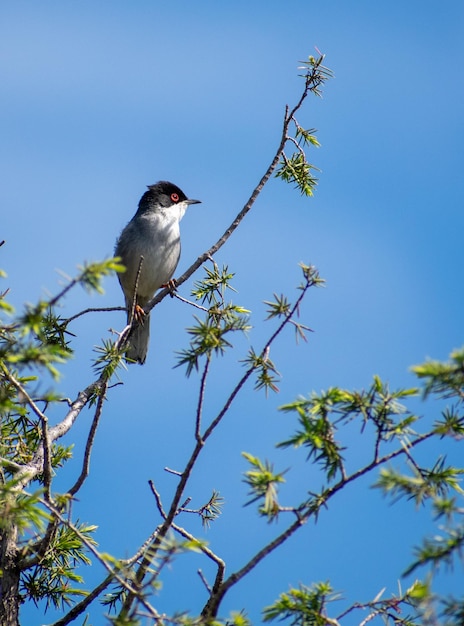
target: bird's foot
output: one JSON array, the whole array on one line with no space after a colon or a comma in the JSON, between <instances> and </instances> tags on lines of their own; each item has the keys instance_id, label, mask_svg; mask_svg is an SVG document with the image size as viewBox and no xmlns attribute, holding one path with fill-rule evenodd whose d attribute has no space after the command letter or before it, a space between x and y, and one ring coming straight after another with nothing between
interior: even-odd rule
<instances>
[{"instance_id":1,"label":"bird's foot","mask_svg":"<svg viewBox=\"0 0 464 626\"><path fill-rule=\"evenodd\" d=\"M146 314L144 310L140 305L136 304L134 308L134 318L139 324L143 324L146 316Z\"/></svg>"},{"instance_id":2,"label":"bird's foot","mask_svg":"<svg viewBox=\"0 0 464 626\"><path fill-rule=\"evenodd\" d=\"M167 288L169 291L172 298L174 293L177 289L177 281L174 279L170 279L168 282L160 286L163 288Z\"/></svg>"}]
</instances>

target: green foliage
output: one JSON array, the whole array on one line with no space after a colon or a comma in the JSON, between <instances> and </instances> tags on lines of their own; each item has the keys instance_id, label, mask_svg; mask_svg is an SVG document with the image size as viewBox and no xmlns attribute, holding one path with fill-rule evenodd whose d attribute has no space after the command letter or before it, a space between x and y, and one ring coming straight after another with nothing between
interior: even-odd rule
<instances>
[{"instance_id":1,"label":"green foliage","mask_svg":"<svg viewBox=\"0 0 464 626\"><path fill-rule=\"evenodd\" d=\"M459 485L459 477L464 473L464 469L459 469L452 467L445 467L445 458L439 458L431 469L425 468L421 468L416 465L412 466L412 475L407 475L390 468L382 468L378 480L374 486L381 489L385 494L389 493L398 499L404 496L408 499L414 500L417 505L423 504L427 499L441 499L448 494L449 490L456 490L461 496L464 492Z\"/></svg>"},{"instance_id":2,"label":"green foliage","mask_svg":"<svg viewBox=\"0 0 464 626\"><path fill-rule=\"evenodd\" d=\"M445 626L462 626L464 623L464 598L459 599L453 596L449 596L444 598L442 604L443 606L442 611L442 615L445 621Z\"/></svg>"},{"instance_id":3,"label":"green foliage","mask_svg":"<svg viewBox=\"0 0 464 626\"><path fill-rule=\"evenodd\" d=\"M59 376L57 366L67 360L72 354L70 339L72 335L67 328L68 321L62 318L55 312L55 307L74 286L80 284L88 291L102 292L101 280L112 272L121 270L121 266L113 258L106 261L86 265L80 268L80 273L74 278L68 280L68 284L55 296L49 300L41 300L36 305L26 304L23 313L18 318L7 323L0 319L0 362L8 366L14 366L20 369L27 367L45 368L56 380ZM2 299L4 311L11 313L13 307L7 307L4 299Z\"/></svg>"},{"instance_id":4,"label":"green foliage","mask_svg":"<svg viewBox=\"0 0 464 626\"><path fill-rule=\"evenodd\" d=\"M280 178L285 182L295 184L295 187L299 189L302 195L312 196L319 180L312 174L312 170L319 171L317 167L309 163L299 143L297 143L298 147L298 151L287 157L284 152L280 166L276 173L276 177Z\"/></svg>"},{"instance_id":5,"label":"green foliage","mask_svg":"<svg viewBox=\"0 0 464 626\"><path fill-rule=\"evenodd\" d=\"M335 620L330 620L326 615L326 608L328 603L338 599L338 595L334 593L329 583L316 583L312 587L308 587L301 585L297 588L291 589L286 593L282 593L277 601L263 610L263 620L266 622L277 620L281 621L288 619L292 626L327 626L330 624L336 624Z\"/></svg>"},{"instance_id":6,"label":"green foliage","mask_svg":"<svg viewBox=\"0 0 464 626\"><path fill-rule=\"evenodd\" d=\"M306 61L301 61L302 65L298 69L305 71L300 76L305 79L307 90L320 98L322 95L321 87L329 80L333 77L333 72L327 67L322 64L326 56L320 54L317 58L311 55L310 55Z\"/></svg>"},{"instance_id":7,"label":"green foliage","mask_svg":"<svg viewBox=\"0 0 464 626\"><path fill-rule=\"evenodd\" d=\"M120 262L120 258L116 257L104 261L85 264L79 268L80 272L79 276L74 280L81 284L87 291L92 292L94 291L100 294L104 293L101 280L114 272L120 273L125 271L125 267Z\"/></svg>"},{"instance_id":8,"label":"green foliage","mask_svg":"<svg viewBox=\"0 0 464 626\"><path fill-rule=\"evenodd\" d=\"M87 595L87 592L73 585L83 583L83 577L76 573L79 564L90 565L90 560L86 554L85 546L81 536L92 545L97 545L91 536L96 531L96 526L81 524L77 522L76 526L80 534L65 525L59 527L53 532L45 553L31 570L24 573L22 580L22 591L36 603L45 598L47 607L51 605L58 609L64 609L65 605L71 606L77 597Z\"/></svg>"},{"instance_id":9,"label":"green foliage","mask_svg":"<svg viewBox=\"0 0 464 626\"><path fill-rule=\"evenodd\" d=\"M309 398L301 398L280 407L283 412L296 413L300 427L292 437L278 444L279 447L302 446L308 449L308 460L313 460L321 466L330 482L344 472L342 451L344 447L336 438L336 434L340 427L354 420L359 421L362 431L368 425L374 428L376 444L376 455L380 450L380 444L395 439L406 442L408 437L412 432L411 427L418 417L409 412L398 400L417 395L417 389L401 389L391 392L387 384L383 383L378 377L374 377L373 385L367 390L355 391L332 388L320 394L313 392Z\"/></svg>"},{"instance_id":10,"label":"green foliage","mask_svg":"<svg viewBox=\"0 0 464 626\"><path fill-rule=\"evenodd\" d=\"M188 508L188 504L190 503L190 497L179 510L181 512L193 513L199 515L202 522L203 527L209 528L211 523L215 521L221 514L224 503L224 499L217 490L213 490L211 496L208 501L197 509Z\"/></svg>"},{"instance_id":11,"label":"green foliage","mask_svg":"<svg viewBox=\"0 0 464 626\"><path fill-rule=\"evenodd\" d=\"M339 604L342 599L341 594L334 592L329 582L318 582L309 587L301 585L297 588L292 588L286 593L281 594L275 603L264 609L263 614L263 621L287 620L292 626L341 626L349 615L356 612L361 614L359 624L377 623L376 618L380 617L382 625L391 626L423 626L426 622L422 621L427 609L424 603L428 603L430 596L430 589L428 585L420 581L416 581L405 592L394 595L390 598L381 599L385 590L381 590L373 600L363 603L359 602L341 611L339 615L332 617L328 614L330 607L334 614L335 603Z\"/></svg>"},{"instance_id":12,"label":"green foliage","mask_svg":"<svg viewBox=\"0 0 464 626\"><path fill-rule=\"evenodd\" d=\"M290 446L297 447L303 446L308 448L308 460L314 459L317 463L321 464L323 469L327 474L328 480L332 480L342 467L342 460L341 452L343 448L335 439L336 426L328 417L329 413L345 394L337 389L330 389L327 393L320 396L313 394L310 400L301 400L279 407L283 412L296 411L301 428L291 438L278 444L278 447L286 448Z\"/></svg>"},{"instance_id":13,"label":"green foliage","mask_svg":"<svg viewBox=\"0 0 464 626\"><path fill-rule=\"evenodd\" d=\"M41 491L30 494L20 490L19 479L15 478L0 484L0 530L9 532L12 529L16 529L22 536L28 531L39 533L43 531L47 522L50 518L40 505Z\"/></svg>"},{"instance_id":14,"label":"green foliage","mask_svg":"<svg viewBox=\"0 0 464 626\"><path fill-rule=\"evenodd\" d=\"M221 271L215 263L211 270L208 266L204 266L205 276L202 280L195 283L191 293L195 298L203 303L207 303L211 306L223 301L225 292L227 289L235 291L231 285L234 274L229 272L227 266L224 266Z\"/></svg>"},{"instance_id":15,"label":"green foliage","mask_svg":"<svg viewBox=\"0 0 464 626\"><path fill-rule=\"evenodd\" d=\"M405 572L405 575L410 574L420 566L429 565L436 569L441 566L449 566L453 565L454 559L463 553L464 545L464 521L458 525L441 529L441 534L437 534L430 538L425 538L421 547L415 548L415 559Z\"/></svg>"},{"instance_id":16,"label":"green foliage","mask_svg":"<svg viewBox=\"0 0 464 626\"><path fill-rule=\"evenodd\" d=\"M192 294L197 300L201 300L203 304L208 304L208 309L202 309L206 312L203 320L195 315L196 324L186 330L192 337L189 348L179 352L177 366L186 365L186 375L190 376L194 370L198 370L200 359L205 356L209 360L213 355L223 355L232 345L229 339L229 335L236 332L245 333L251 328L248 322L249 311L242 307L231 302L226 303L225 298L226 290L233 290L230 284L233 274L229 273L226 266L221 270L214 264L213 269L205 268L205 278L195 284Z\"/></svg>"},{"instance_id":17,"label":"green foliage","mask_svg":"<svg viewBox=\"0 0 464 626\"><path fill-rule=\"evenodd\" d=\"M220 516L224 502L224 498L214 489L212 495L208 502L199 509L199 513L202 521L203 526L207 527Z\"/></svg>"},{"instance_id":18,"label":"green foliage","mask_svg":"<svg viewBox=\"0 0 464 626\"><path fill-rule=\"evenodd\" d=\"M452 437L457 440L464 438L464 416L461 409L454 407L446 407L442 413L442 419L435 422L435 433L441 437L448 436Z\"/></svg>"},{"instance_id":19,"label":"green foliage","mask_svg":"<svg viewBox=\"0 0 464 626\"><path fill-rule=\"evenodd\" d=\"M81 565L90 565L87 550L95 543L91 536L96 526L82 524L70 525L59 514L69 508L70 494L52 494L51 487L55 472L72 456L72 446L63 446L57 441L61 431L49 425L46 413L51 406L58 403L69 408L60 395L53 390L41 390L49 379L48 374L56 380L60 377L58 367L72 355L71 340L74 335L68 329L68 320L64 319L56 312L56 308L71 288L80 284L87 290L101 292L101 278L121 267L112 260L86 265L56 296L33 305L26 304L22 313L12 319L13 309L5 300L6 292L1 295L0 313L8 314L9 320L0 318L0 458L1 470L0 493L0 534L3 541L15 541L18 552L17 570L20 574L21 598L38 602L44 598L47 607L51 605L62 609L75 603L75 599L88 595L82 588L83 578L75 570ZM40 487L31 493L25 488L32 483ZM51 501L57 508L49 507Z\"/></svg>"},{"instance_id":20,"label":"green foliage","mask_svg":"<svg viewBox=\"0 0 464 626\"><path fill-rule=\"evenodd\" d=\"M256 354L252 347L250 349L248 355L244 362L251 369L255 370L256 375L255 390L265 389L266 396L269 390L276 392L280 391L279 390L276 383L279 381L280 375L273 362L269 357L269 351L267 350L260 354Z\"/></svg>"},{"instance_id":21,"label":"green foliage","mask_svg":"<svg viewBox=\"0 0 464 626\"><path fill-rule=\"evenodd\" d=\"M289 317L291 309L291 305L286 296L282 294L283 295L278 296L274 293L274 301L267 301L263 302L268 306L268 315L267 319L270 319L274 317Z\"/></svg>"},{"instance_id":22,"label":"green foliage","mask_svg":"<svg viewBox=\"0 0 464 626\"><path fill-rule=\"evenodd\" d=\"M95 351L99 356L95 359L94 368L98 375L100 380L107 382L112 378L119 369L127 369L124 359L124 347L119 347L117 343L109 339L107 339L102 341L102 346L96 346Z\"/></svg>"},{"instance_id":23,"label":"green foliage","mask_svg":"<svg viewBox=\"0 0 464 626\"><path fill-rule=\"evenodd\" d=\"M289 157L283 149L275 176L288 183L294 184L301 194L307 196L312 196L318 181L312 171L319 171L317 167L309 163L304 148L311 147L319 147L320 145L315 135L316 129L304 129L298 122L295 117L297 106L291 112L287 110L284 143L293 147L294 151ZM323 65L324 56L320 55L317 59L311 55L300 68L305 72L301 75L305 80L305 89L303 93L302 100L310 93L318 96L322 95L321 88L323 84L333 76L332 71ZM293 136L287 132L291 123L294 129Z\"/></svg>"},{"instance_id":24,"label":"green foliage","mask_svg":"<svg viewBox=\"0 0 464 626\"><path fill-rule=\"evenodd\" d=\"M246 503L248 505L256 501L262 502L258 513L268 518L269 522L276 520L280 510L277 494L278 492L278 485L285 482L284 475L286 471L275 473L273 469L273 465L267 461L264 462L248 453L243 452L242 455L249 462L253 469L246 471L244 481L250 488L249 494L252 498Z\"/></svg>"},{"instance_id":25,"label":"green foliage","mask_svg":"<svg viewBox=\"0 0 464 626\"><path fill-rule=\"evenodd\" d=\"M442 362L434 360L429 360L422 364L414 366L411 369L419 379L425 380L424 392L425 396L433 393L442 398L447 398L458 397L462 402L464 399L464 348L452 351L449 362Z\"/></svg>"}]
</instances>

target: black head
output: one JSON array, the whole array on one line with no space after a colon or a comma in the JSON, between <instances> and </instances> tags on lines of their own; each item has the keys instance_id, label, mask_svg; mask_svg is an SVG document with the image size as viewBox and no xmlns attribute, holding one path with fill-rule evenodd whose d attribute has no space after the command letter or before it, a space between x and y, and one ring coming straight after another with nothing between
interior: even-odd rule
<instances>
[{"instance_id":1,"label":"black head","mask_svg":"<svg viewBox=\"0 0 464 626\"><path fill-rule=\"evenodd\" d=\"M160 181L155 184L148 186L148 190L142 197L139 203L138 212L143 212L154 207L168 208L179 203L194 204L202 202L197 200L188 199L184 192L178 187L172 183L167 181Z\"/></svg>"}]
</instances>

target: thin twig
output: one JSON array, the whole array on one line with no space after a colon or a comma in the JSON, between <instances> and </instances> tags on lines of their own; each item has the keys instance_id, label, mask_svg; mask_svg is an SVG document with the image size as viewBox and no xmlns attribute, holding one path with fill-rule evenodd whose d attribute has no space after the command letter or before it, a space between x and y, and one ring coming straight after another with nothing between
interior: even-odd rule
<instances>
[{"instance_id":1,"label":"thin twig","mask_svg":"<svg viewBox=\"0 0 464 626\"><path fill-rule=\"evenodd\" d=\"M195 437L198 443L203 443L203 440L201 436L201 420L203 408L205 391L206 385L206 381L208 374L211 361L211 356L212 355L208 354L206 360L205 365L201 379L200 384L200 388L197 409L196 413L195 428Z\"/></svg>"},{"instance_id":2,"label":"thin twig","mask_svg":"<svg viewBox=\"0 0 464 626\"><path fill-rule=\"evenodd\" d=\"M48 307L52 307L66 295L68 291L70 291L73 287L79 283L83 275L83 273L75 278L71 279L67 277L70 281L61 291L48 302Z\"/></svg>"},{"instance_id":3,"label":"thin twig","mask_svg":"<svg viewBox=\"0 0 464 626\"><path fill-rule=\"evenodd\" d=\"M90 464L90 459L94 441L101 416L107 387L107 383L104 383L99 393L96 409L87 440L85 450L81 474L68 492L70 496L74 496L79 491L89 474Z\"/></svg>"},{"instance_id":4,"label":"thin twig","mask_svg":"<svg viewBox=\"0 0 464 626\"><path fill-rule=\"evenodd\" d=\"M119 575L117 571L113 568L96 548L92 542L70 521L64 517L56 507L50 503L42 499L42 504L64 525L73 531L83 544L113 577L129 591L133 591L129 583Z\"/></svg>"},{"instance_id":5,"label":"thin twig","mask_svg":"<svg viewBox=\"0 0 464 626\"><path fill-rule=\"evenodd\" d=\"M197 544L200 551L217 565L217 573L215 582L211 593L214 593L214 589L218 587L222 582L225 570L225 562L204 544L200 542L197 538L182 527L175 523L172 523L171 528L188 540Z\"/></svg>"},{"instance_id":6,"label":"thin twig","mask_svg":"<svg viewBox=\"0 0 464 626\"><path fill-rule=\"evenodd\" d=\"M65 435L70 429L84 407L88 403L90 399L105 383L103 376L79 393L77 398L72 404L65 418L59 423L49 428L48 433L50 444ZM30 462L22 466L21 470L16 477L18 489L23 488L32 480L43 471L44 455L44 446L40 445ZM35 412L41 413L34 403L31 407L35 406Z\"/></svg>"},{"instance_id":7,"label":"thin twig","mask_svg":"<svg viewBox=\"0 0 464 626\"><path fill-rule=\"evenodd\" d=\"M101 312L126 311L126 307L119 306L117 307L111 307L93 308L89 308L85 309L74 315L70 317L65 320L67 324L88 313Z\"/></svg>"},{"instance_id":8,"label":"thin twig","mask_svg":"<svg viewBox=\"0 0 464 626\"><path fill-rule=\"evenodd\" d=\"M159 513L163 519L166 519L166 514L162 505L161 497L155 487L154 482L150 479L148 482L155 499Z\"/></svg>"},{"instance_id":9,"label":"thin twig","mask_svg":"<svg viewBox=\"0 0 464 626\"><path fill-rule=\"evenodd\" d=\"M26 402L41 421L48 419L45 414L41 411L35 402L28 393L25 388L15 377L8 369L2 361L0 364L1 369L5 377L16 389L16 390L22 394L26 401Z\"/></svg>"},{"instance_id":10,"label":"thin twig","mask_svg":"<svg viewBox=\"0 0 464 626\"><path fill-rule=\"evenodd\" d=\"M201 569L198 569L197 572L207 591L210 595L212 592L212 588L209 584L204 575Z\"/></svg>"},{"instance_id":11,"label":"thin twig","mask_svg":"<svg viewBox=\"0 0 464 626\"><path fill-rule=\"evenodd\" d=\"M137 303L137 294L139 281L142 267L144 260L143 254L142 256L141 254L139 262L136 276L134 284L133 293L132 303L130 313L130 317L128 323L132 325L134 319L135 311Z\"/></svg>"},{"instance_id":12,"label":"thin twig","mask_svg":"<svg viewBox=\"0 0 464 626\"><path fill-rule=\"evenodd\" d=\"M207 313L208 309L196 303L181 296L176 292L172 292L171 296L172 295L175 299L176 298L182 302L198 309L202 311Z\"/></svg>"},{"instance_id":13,"label":"thin twig","mask_svg":"<svg viewBox=\"0 0 464 626\"><path fill-rule=\"evenodd\" d=\"M169 473L173 474L177 476L181 476L182 474L182 473L176 470L174 470L168 467L165 467L164 470Z\"/></svg>"},{"instance_id":14,"label":"thin twig","mask_svg":"<svg viewBox=\"0 0 464 626\"><path fill-rule=\"evenodd\" d=\"M188 540L197 543L200 550L209 558L215 562L218 567L218 569L221 573L221 580L222 580L225 567L225 562L206 546L201 543L197 538L180 526L172 522L171 524L171 528ZM149 480L149 484L152 492L155 498L156 504L161 516L166 520L167 516L162 505L161 497L152 480ZM189 499L178 509L184 511L184 507L189 501Z\"/></svg>"},{"instance_id":15,"label":"thin twig","mask_svg":"<svg viewBox=\"0 0 464 626\"><path fill-rule=\"evenodd\" d=\"M177 512L176 515L180 513L180 512L184 512L187 510L186 508L190 503L192 499L190 496L185 499L185 500L179 507Z\"/></svg>"}]
</instances>

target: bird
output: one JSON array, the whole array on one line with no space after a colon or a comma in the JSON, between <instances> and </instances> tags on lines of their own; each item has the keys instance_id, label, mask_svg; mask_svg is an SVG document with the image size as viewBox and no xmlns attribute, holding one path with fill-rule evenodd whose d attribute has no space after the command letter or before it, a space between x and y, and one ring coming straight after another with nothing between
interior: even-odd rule
<instances>
[{"instance_id":1,"label":"bird","mask_svg":"<svg viewBox=\"0 0 464 626\"><path fill-rule=\"evenodd\" d=\"M120 258L126 271L118 273L118 279L124 295L127 314L127 323L131 324L134 316L139 323L131 332L125 356L127 362L145 364L148 349L150 317L143 309L159 288L169 285L179 261L181 249L179 224L189 205L201 203L200 200L189 199L179 187L169 181L161 181L149 186L140 199L136 213L122 231L115 244L115 256Z\"/></svg>"}]
</instances>

